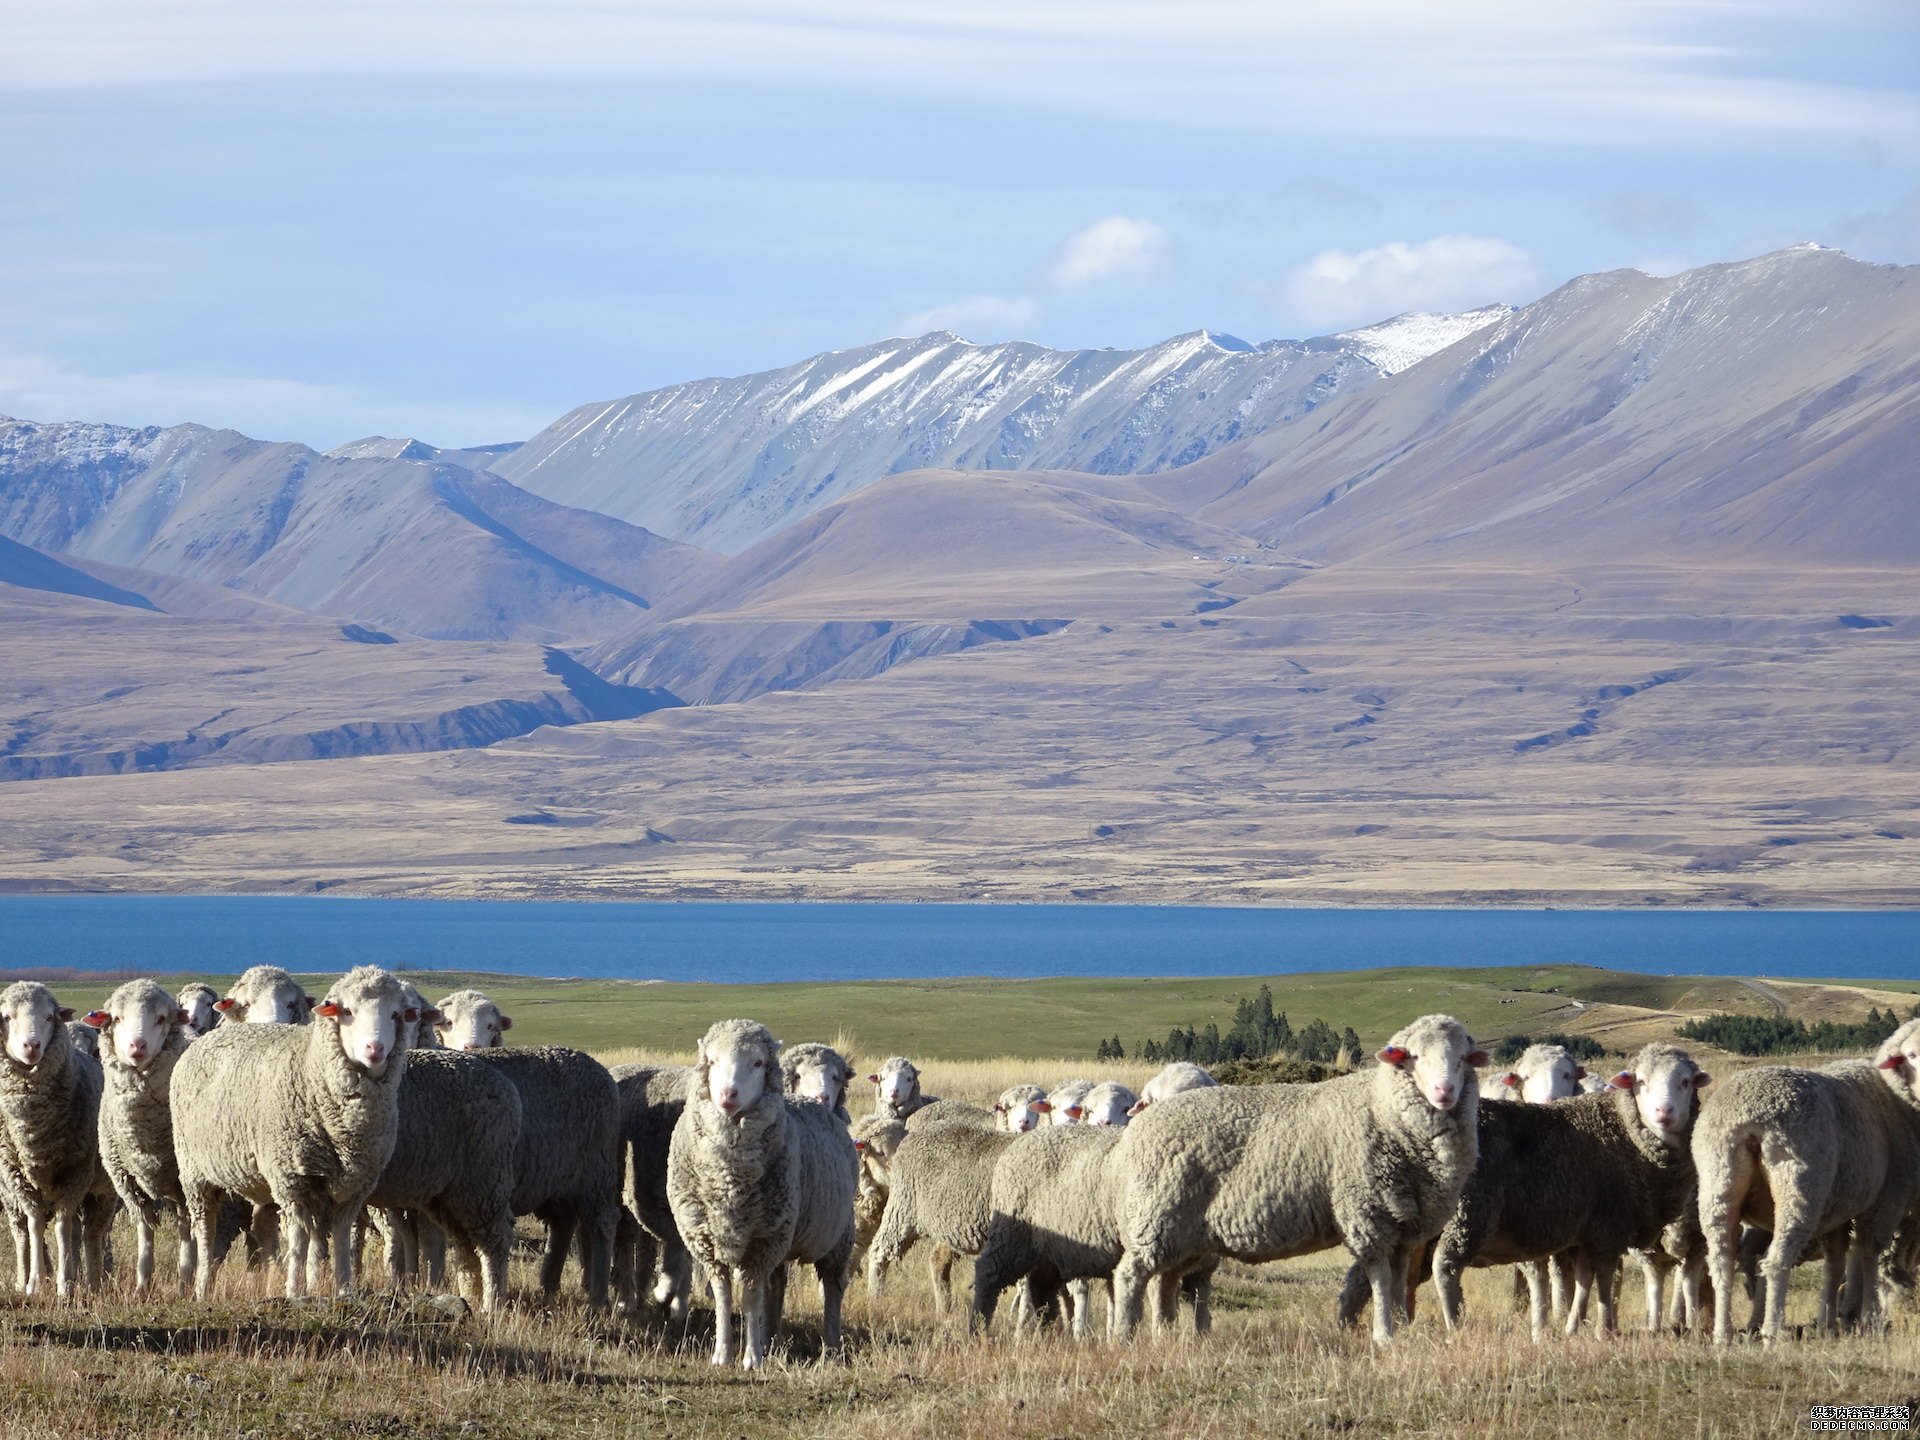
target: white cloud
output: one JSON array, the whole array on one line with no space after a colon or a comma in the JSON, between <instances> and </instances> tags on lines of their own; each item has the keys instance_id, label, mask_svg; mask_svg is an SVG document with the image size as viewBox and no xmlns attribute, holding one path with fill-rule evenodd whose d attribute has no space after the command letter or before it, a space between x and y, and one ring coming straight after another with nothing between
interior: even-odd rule
<instances>
[{"instance_id":1,"label":"white cloud","mask_svg":"<svg viewBox=\"0 0 1920 1440\"><path fill-rule=\"evenodd\" d=\"M913 336L946 329L974 341L987 341L1020 338L1022 332L1030 330L1037 317L1037 308L1032 300L1020 297L977 296L907 315L900 321L901 333Z\"/></svg>"},{"instance_id":2,"label":"white cloud","mask_svg":"<svg viewBox=\"0 0 1920 1440\"><path fill-rule=\"evenodd\" d=\"M1536 298L1541 281L1539 268L1531 255L1502 239L1468 235L1442 235L1419 243L1394 242L1359 252L1327 250L1287 272L1277 288L1277 297L1289 316L1307 327L1320 329L1373 322L1409 311L1460 311L1499 301L1522 302Z\"/></svg>"},{"instance_id":3,"label":"white cloud","mask_svg":"<svg viewBox=\"0 0 1920 1440\"><path fill-rule=\"evenodd\" d=\"M354 386L272 377L221 375L189 371L153 371L111 375L88 374L47 356L0 350L0 414L43 422L82 420L135 426L198 423L270 440L295 439L322 449L371 434L417 437L448 448L526 438L554 418L552 414L515 405L410 400L376 394Z\"/></svg>"},{"instance_id":4,"label":"white cloud","mask_svg":"<svg viewBox=\"0 0 1920 1440\"><path fill-rule=\"evenodd\" d=\"M1172 247L1166 232L1153 222L1115 215L1097 221L1068 238L1048 271L1049 281L1057 288L1068 289L1108 280L1145 280L1166 272L1172 266Z\"/></svg>"}]
</instances>

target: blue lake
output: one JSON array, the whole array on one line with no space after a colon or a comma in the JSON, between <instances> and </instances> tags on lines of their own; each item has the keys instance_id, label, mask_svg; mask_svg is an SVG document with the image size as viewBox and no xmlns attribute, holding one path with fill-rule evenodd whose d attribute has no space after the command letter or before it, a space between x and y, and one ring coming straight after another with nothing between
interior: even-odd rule
<instances>
[{"instance_id":1,"label":"blue lake","mask_svg":"<svg viewBox=\"0 0 1920 1440\"><path fill-rule=\"evenodd\" d=\"M751 982L952 976L1178 976L1247 975L1410 965L1570 963L1662 974L1754 974L1790 978L1920 978L1920 911L1668 911L1317 909L886 904L474 902L300 897L0 896L0 969L232 973L259 962L303 972L335 972L360 964L558 976Z\"/></svg>"}]
</instances>

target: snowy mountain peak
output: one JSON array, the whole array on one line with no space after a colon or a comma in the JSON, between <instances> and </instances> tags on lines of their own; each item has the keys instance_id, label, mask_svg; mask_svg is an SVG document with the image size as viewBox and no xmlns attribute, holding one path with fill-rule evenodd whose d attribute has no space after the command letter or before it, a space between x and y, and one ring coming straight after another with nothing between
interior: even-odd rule
<instances>
[{"instance_id":1,"label":"snowy mountain peak","mask_svg":"<svg viewBox=\"0 0 1920 1440\"><path fill-rule=\"evenodd\" d=\"M432 460L440 454L437 448L415 439L371 436L337 446L324 452L329 458L350 459L387 459Z\"/></svg>"},{"instance_id":2,"label":"snowy mountain peak","mask_svg":"<svg viewBox=\"0 0 1920 1440\"><path fill-rule=\"evenodd\" d=\"M1374 363L1384 375L1393 375L1506 318L1513 310L1508 305L1497 304L1475 310L1451 314L1409 312L1375 324L1339 334L1333 338L1350 343L1356 351Z\"/></svg>"}]
</instances>

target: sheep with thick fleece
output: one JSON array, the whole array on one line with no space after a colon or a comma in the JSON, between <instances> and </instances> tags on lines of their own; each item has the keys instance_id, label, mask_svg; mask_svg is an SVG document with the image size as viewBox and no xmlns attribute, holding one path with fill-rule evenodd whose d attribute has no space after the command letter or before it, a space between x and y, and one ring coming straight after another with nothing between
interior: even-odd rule
<instances>
[{"instance_id":1,"label":"sheep with thick fleece","mask_svg":"<svg viewBox=\"0 0 1920 1440\"><path fill-rule=\"evenodd\" d=\"M639 1229L624 1242L632 1249L621 1258L622 1283L631 1290L621 1296L622 1305L637 1305L640 1290L653 1276L652 1300L666 1307L670 1319L685 1320L692 1292L692 1262L675 1223L667 1195L668 1150L695 1072L692 1066L626 1064L611 1068L620 1098L625 1198Z\"/></svg>"},{"instance_id":2,"label":"sheep with thick fleece","mask_svg":"<svg viewBox=\"0 0 1920 1440\"><path fill-rule=\"evenodd\" d=\"M98 1031L82 1019L77 1019L67 1023L70 1038L76 1050L92 1058L97 1061L101 1060Z\"/></svg>"},{"instance_id":3,"label":"sheep with thick fleece","mask_svg":"<svg viewBox=\"0 0 1920 1440\"><path fill-rule=\"evenodd\" d=\"M197 1250L196 1294L206 1299L217 1267L214 1231L223 1195L277 1207L283 1222L287 1295L321 1285L323 1251L331 1245L335 1292L351 1290L352 1225L391 1157L399 1132L398 1094L407 1066L406 1038L418 1016L407 1014L401 982L377 967L359 967L332 984L309 1025L226 1025L188 1046L173 1068L171 1124L182 1191Z\"/></svg>"},{"instance_id":4,"label":"sheep with thick fleece","mask_svg":"<svg viewBox=\"0 0 1920 1440\"><path fill-rule=\"evenodd\" d=\"M1126 1178L1119 1214L1123 1253L1114 1273L1114 1335L1128 1337L1139 1323L1147 1280L1155 1276L1182 1275L1224 1258L1258 1263L1345 1245L1366 1270L1374 1301L1373 1334L1378 1343L1392 1340L1395 1296L1404 1296L1408 1262L1449 1220L1477 1159L1478 1067L1487 1063L1461 1024L1450 1016L1428 1014L1393 1035L1372 1070L1304 1086L1215 1087L1157 1100L1125 1129L1116 1158Z\"/></svg>"},{"instance_id":5,"label":"sheep with thick fleece","mask_svg":"<svg viewBox=\"0 0 1920 1440\"><path fill-rule=\"evenodd\" d=\"M1699 1091L1711 1080L1683 1049L1656 1042L1643 1048L1630 1068L1615 1076L1613 1094L1576 1097L1548 1105L1486 1106L1479 1116L1480 1159L1434 1249L1433 1269L1446 1325L1456 1329L1461 1319L1460 1271L1468 1265L1528 1262L1533 1335L1541 1339L1550 1321L1544 1262L1564 1252L1571 1256L1575 1275L1566 1328L1570 1334L1582 1324L1589 1295L1597 1295L1601 1330L1612 1332L1619 1263L1631 1248L1653 1248L1691 1202L1694 1178L1689 1143L1699 1106Z\"/></svg>"},{"instance_id":6,"label":"sheep with thick fleece","mask_svg":"<svg viewBox=\"0 0 1920 1440\"><path fill-rule=\"evenodd\" d=\"M688 1248L711 1277L716 1316L715 1364L731 1364L735 1355L734 1286L739 1285L747 1335L739 1357L746 1369L765 1364L788 1263L811 1264L822 1285L825 1344L831 1352L841 1348L841 1305L853 1243L858 1158L846 1124L822 1104L794 1102L780 1090L779 1044L762 1025L738 1018L714 1024L700 1040L695 1074L669 1148L668 1191L674 1219Z\"/></svg>"},{"instance_id":7,"label":"sheep with thick fleece","mask_svg":"<svg viewBox=\"0 0 1920 1440\"><path fill-rule=\"evenodd\" d=\"M919 1110L936 1102L938 1097L925 1095L921 1090L919 1069L906 1056L893 1056L883 1061L878 1069L867 1077L876 1088L876 1101L873 1113L903 1121Z\"/></svg>"},{"instance_id":8,"label":"sheep with thick fleece","mask_svg":"<svg viewBox=\"0 0 1920 1440\"><path fill-rule=\"evenodd\" d=\"M1526 1048L1511 1069L1498 1075L1499 1097L1535 1104L1547 1104L1581 1093L1581 1082L1588 1077L1586 1070L1565 1046L1557 1044L1535 1044ZM1604 1079L1599 1088L1606 1088Z\"/></svg>"},{"instance_id":9,"label":"sheep with thick fleece","mask_svg":"<svg viewBox=\"0 0 1920 1440\"><path fill-rule=\"evenodd\" d=\"M1819 1246L1828 1256L1818 1324L1830 1328L1838 1317L1843 1270L1847 1289L1846 1307L1871 1326L1879 1317L1877 1265L1920 1198L1920 1019L1901 1025L1870 1061L1843 1061L1816 1069L1759 1065L1735 1074L1708 1101L1693 1134L1692 1151L1699 1178L1699 1214L1714 1292L1716 1343L1731 1339L1733 1292L1743 1220L1772 1233L1759 1275L1766 1292L1762 1339L1780 1338L1790 1271L1801 1255Z\"/></svg>"},{"instance_id":10,"label":"sheep with thick fleece","mask_svg":"<svg viewBox=\"0 0 1920 1440\"><path fill-rule=\"evenodd\" d=\"M447 1049L469 1051L499 1048L506 1044L505 1036L514 1023L489 996L478 990L466 989L447 995L435 1007L441 1014L435 1025L439 1045Z\"/></svg>"},{"instance_id":11,"label":"sheep with thick fleece","mask_svg":"<svg viewBox=\"0 0 1920 1440\"><path fill-rule=\"evenodd\" d=\"M481 1310L493 1311L505 1300L523 1115L520 1092L504 1073L471 1054L429 1048L408 1054L405 1082L399 1090L398 1135L392 1154L365 1203L387 1212L389 1225L418 1227L423 1220L451 1241L466 1273L476 1278Z\"/></svg>"},{"instance_id":12,"label":"sheep with thick fleece","mask_svg":"<svg viewBox=\"0 0 1920 1440\"><path fill-rule=\"evenodd\" d=\"M1129 1110L1129 1115L1136 1117L1144 1113L1156 1102L1175 1095L1218 1086L1218 1081L1204 1068L1191 1062L1177 1061L1167 1065L1149 1080Z\"/></svg>"},{"instance_id":13,"label":"sheep with thick fleece","mask_svg":"<svg viewBox=\"0 0 1920 1440\"><path fill-rule=\"evenodd\" d=\"M1139 1097L1127 1087L1117 1082L1103 1082L1090 1088L1072 1108L1078 1112L1074 1118L1081 1123L1098 1127L1126 1127Z\"/></svg>"},{"instance_id":14,"label":"sheep with thick fleece","mask_svg":"<svg viewBox=\"0 0 1920 1440\"><path fill-rule=\"evenodd\" d=\"M136 1294L145 1295L152 1281L157 1230L163 1209L172 1209L180 1226L179 1275L183 1288L193 1280L195 1256L174 1149L171 1115L173 1069L193 1038L189 1012L153 979L136 979L119 986L85 1022L103 1042L104 1091L98 1118L100 1160L109 1183L132 1217L136 1236Z\"/></svg>"},{"instance_id":15,"label":"sheep with thick fleece","mask_svg":"<svg viewBox=\"0 0 1920 1440\"><path fill-rule=\"evenodd\" d=\"M784 1048L780 1058L784 1092L796 1100L819 1103L836 1112L844 1120L849 1119L846 1104L848 1089L854 1077L853 1068L837 1051L824 1043L808 1042Z\"/></svg>"},{"instance_id":16,"label":"sheep with thick fleece","mask_svg":"<svg viewBox=\"0 0 1920 1440\"><path fill-rule=\"evenodd\" d=\"M998 1122L998 1114L986 1111L984 1120L962 1118L923 1127L910 1121L889 1166L889 1191L883 1216L867 1254L869 1293L877 1299L887 1270L922 1239L933 1243L932 1270L937 1307L944 1313L949 1304L951 1268L957 1256L979 1254L992 1216L990 1189L994 1166L1016 1135Z\"/></svg>"},{"instance_id":17,"label":"sheep with thick fleece","mask_svg":"<svg viewBox=\"0 0 1920 1440\"><path fill-rule=\"evenodd\" d=\"M891 1164L894 1156L908 1132L906 1123L880 1115L869 1115L854 1123L851 1133L859 1156L860 1168L855 1201L856 1232L852 1264L858 1264L865 1255L883 1219L891 1188Z\"/></svg>"},{"instance_id":18,"label":"sheep with thick fleece","mask_svg":"<svg viewBox=\"0 0 1920 1440\"><path fill-rule=\"evenodd\" d=\"M619 1091L607 1069L584 1052L557 1046L522 1048L489 1047L467 1050L449 1044L449 1052L466 1054L493 1068L513 1085L521 1099L522 1121L515 1159L511 1206L515 1215L533 1214L548 1227L548 1242L541 1269L541 1289L548 1298L557 1294L569 1249L577 1235L588 1306L600 1309L607 1301L621 1207L622 1112Z\"/></svg>"},{"instance_id":19,"label":"sheep with thick fleece","mask_svg":"<svg viewBox=\"0 0 1920 1440\"><path fill-rule=\"evenodd\" d=\"M226 1023L303 1025L309 1022L315 1005L312 998L286 970L274 965L257 965L243 972L223 998L215 1002L214 1007Z\"/></svg>"},{"instance_id":20,"label":"sheep with thick fleece","mask_svg":"<svg viewBox=\"0 0 1920 1440\"><path fill-rule=\"evenodd\" d=\"M209 1033L220 1020L220 1012L215 1008L221 995L212 987L198 981L180 987L176 997L179 1006L188 1015L187 1026L190 1040Z\"/></svg>"},{"instance_id":21,"label":"sheep with thick fleece","mask_svg":"<svg viewBox=\"0 0 1920 1440\"><path fill-rule=\"evenodd\" d=\"M1011 1134L1023 1134L1045 1123L1054 1105L1047 1094L1038 1084L1024 1083L1007 1088L996 1100L993 1111L998 1127Z\"/></svg>"},{"instance_id":22,"label":"sheep with thick fleece","mask_svg":"<svg viewBox=\"0 0 1920 1440\"><path fill-rule=\"evenodd\" d=\"M49 1277L61 1297L69 1296L77 1278L99 1283L105 1226L112 1210L88 1201L98 1193L110 1202L111 1193L99 1164L97 1125L103 1082L100 1063L75 1048L67 1026L74 1016L42 983L22 981L0 991L0 1189L14 1237L19 1286L27 1295L42 1293ZM48 1225L54 1230L51 1263L46 1242Z\"/></svg>"},{"instance_id":23,"label":"sheep with thick fleece","mask_svg":"<svg viewBox=\"0 0 1920 1440\"><path fill-rule=\"evenodd\" d=\"M1077 1109L1083 1099L1094 1087L1096 1082L1086 1079L1075 1079L1060 1082L1048 1092L1048 1098L1054 1103L1049 1118L1051 1124L1064 1126L1080 1123L1081 1117Z\"/></svg>"}]
</instances>

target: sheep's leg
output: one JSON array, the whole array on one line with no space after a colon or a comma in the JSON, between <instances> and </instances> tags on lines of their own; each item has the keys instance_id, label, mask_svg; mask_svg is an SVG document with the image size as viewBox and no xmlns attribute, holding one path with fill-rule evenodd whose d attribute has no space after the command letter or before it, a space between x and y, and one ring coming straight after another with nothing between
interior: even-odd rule
<instances>
[{"instance_id":1,"label":"sheep's leg","mask_svg":"<svg viewBox=\"0 0 1920 1440\"><path fill-rule=\"evenodd\" d=\"M1151 1263L1139 1252L1125 1251L1113 1273L1114 1298L1109 1327L1111 1337L1116 1340L1131 1339L1141 1320L1147 1282L1152 1273Z\"/></svg>"},{"instance_id":2,"label":"sheep's leg","mask_svg":"<svg viewBox=\"0 0 1920 1440\"><path fill-rule=\"evenodd\" d=\"M1595 1271L1591 1257L1582 1250L1575 1259L1573 1266L1573 1281L1564 1328L1566 1335L1573 1336L1584 1321L1587 1307L1595 1284Z\"/></svg>"},{"instance_id":3,"label":"sheep's leg","mask_svg":"<svg viewBox=\"0 0 1920 1440\"><path fill-rule=\"evenodd\" d=\"M57 1213L53 1219L54 1255L54 1278L57 1297L64 1299L70 1297L74 1288L79 1262L79 1214L77 1208Z\"/></svg>"},{"instance_id":4,"label":"sheep's leg","mask_svg":"<svg viewBox=\"0 0 1920 1440\"><path fill-rule=\"evenodd\" d=\"M1204 1269L1183 1279L1183 1291L1190 1294L1193 1305L1194 1333L1198 1336L1208 1335L1211 1331L1211 1300L1215 1267L1210 1265Z\"/></svg>"},{"instance_id":5,"label":"sheep's leg","mask_svg":"<svg viewBox=\"0 0 1920 1440\"><path fill-rule=\"evenodd\" d=\"M744 1277L741 1301L747 1333L741 1364L744 1369L760 1368L766 1362L770 1341L770 1274L755 1271Z\"/></svg>"},{"instance_id":6,"label":"sheep's leg","mask_svg":"<svg viewBox=\"0 0 1920 1440\"><path fill-rule=\"evenodd\" d=\"M972 1303L968 1327L970 1335L977 1326L983 1332L990 1329L1002 1292L1014 1277L1005 1274L1000 1253L991 1237L975 1261Z\"/></svg>"},{"instance_id":7,"label":"sheep's leg","mask_svg":"<svg viewBox=\"0 0 1920 1440\"><path fill-rule=\"evenodd\" d=\"M1823 1274L1815 1326L1817 1333L1831 1335L1838 1333L1843 1302L1842 1285L1846 1286L1845 1303L1851 1305L1856 1294L1844 1233L1828 1236L1822 1243Z\"/></svg>"},{"instance_id":8,"label":"sheep's leg","mask_svg":"<svg viewBox=\"0 0 1920 1440\"><path fill-rule=\"evenodd\" d=\"M936 1313L945 1316L951 1308L952 1270L956 1257L954 1252L945 1246L936 1245L929 1255L929 1269Z\"/></svg>"},{"instance_id":9,"label":"sheep's leg","mask_svg":"<svg viewBox=\"0 0 1920 1440\"><path fill-rule=\"evenodd\" d=\"M1386 1345L1392 1342L1396 1305L1391 1251L1383 1251L1365 1258L1364 1262L1373 1299L1373 1339L1376 1345Z\"/></svg>"},{"instance_id":10,"label":"sheep's leg","mask_svg":"<svg viewBox=\"0 0 1920 1440\"><path fill-rule=\"evenodd\" d=\"M1066 1283L1065 1293L1071 1312L1069 1320L1072 1335L1076 1341L1084 1341L1090 1338L1092 1327L1092 1281L1088 1279L1077 1279Z\"/></svg>"},{"instance_id":11,"label":"sheep's leg","mask_svg":"<svg viewBox=\"0 0 1920 1440\"><path fill-rule=\"evenodd\" d=\"M895 1202L889 1206L871 1245L867 1257L869 1298L876 1303L881 1296L886 1270L907 1253L918 1237L905 1213L911 1206Z\"/></svg>"},{"instance_id":12,"label":"sheep's leg","mask_svg":"<svg viewBox=\"0 0 1920 1440\"><path fill-rule=\"evenodd\" d=\"M1552 1256L1548 1264L1551 1283L1553 1313L1556 1321L1566 1320L1573 1302L1572 1296L1578 1281L1572 1276L1573 1267L1568 1257L1563 1254Z\"/></svg>"},{"instance_id":13,"label":"sheep's leg","mask_svg":"<svg viewBox=\"0 0 1920 1440\"><path fill-rule=\"evenodd\" d=\"M639 1307L639 1295L643 1262L651 1272L651 1250L630 1210L622 1205L617 1215L609 1282L616 1309L625 1314L635 1313Z\"/></svg>"},{"instance_id":14,"label":"sheep's leg","mask_svg":"<svg viewBox=\"0 0 1920 1440\"><path fill-rule=\"evenodd\" d=\"M180 1217L180 1234L177 1253L179 1290L183 1296L191 1293L197 1261L197 1244L190 1223L184 1215Z\"/></svg>"},{"instance_id":15,"label":"sheep's leg","mask_svg":"<svg viewBox=\"0 0 1920 1440\"><path fill-rule=\"evenodd\" d=\"M24 1293L29 1296L44 1292L50 1269L45 1235L46 1217L38 1212L29 1212L26 1218L29 1241L29 1263Z\"/></svg>"},{"instance_id":16,"label":"sheep's leg","mask_svg":"<svg viewBox=\"0 0 1920 1440\"><path fill-rule=\"evenodd\" d=\"M734 1358L734 1270L730 1267L721 1267L711 1272L712 1291L715 1313L715 1347L711 1363L721 1366L732 1365Z\"/></svg>"},{"instance_id":17,"label":"sheep's leg","mask_svg":"<svg viewBox=\"0 0 1920 1440\"><path fill-rule=\"evenodd\" d=\"M583 1218L580 1230L580 1253L583 1285L590 1310L599 1311L607 1309L611 1268L617 1223L617 1206L602 1205Z\"/></svg>"},{"instance_id":18,"label":"sheep's leg","mask_svg":"<svg viewBox=\"0 0 1920 1440\"><path fill-rule=\"evenodd\" d=\"M1643 1279L1647 1331L1657 1334L1662 1328L1666 1307L1666 1269L1647 1252L1641 1252L1636 1255Z\"/></svg>"},{"instance_id":19,"label":"sheep's leg","mask_svg":"<svg viewBox=\"0 0 1920 1440\"><path fill-rule=\"evenodd\" d=\"M1529 1318L1531 1339L1537 1344L1545 1339L1552 1321L1551 1301L1546 1261L1542 1260L1522 1262L1519 1268L1529 1286Z\"/></svg>"},{"instance_id":20,"label":"sheep's leg","mask_svg":"<svg viewBox=\"0 0 1920 1440\"><path fill-rule=\"evenodd\" d=\"M334 1294L342 1298L354 1294L351 1245L355 1214L353 1209L344 1207L334 1221L331 1236Z\"/></svg>"},{"instance_id":21,"label":"sheep's leg","mask_svg":"<svg viewBox=\"0 0 1920 1440\"><path fill-rule=\"evenodd\" d=\"M1704 1256L1696 1252L1689 1255L1680 1268L1679 1282L1675 1289L1676 1327L1684 1333L1690 1333L1698 1327L1702 1301L1702 1285L1705 1267Z\"/></svg>"},{"instance_id":22,"label":"sheep's leg","mask_svg":"<svg viewBox=\"0 0 1920 1440\"><path fill-rule=\"evenodd\" d=\"M484 1243L478 1246L481 1303L484 1311L496 1311L508 1298L508 1278L512 1236L512 1215L505 1213L496 1218L484 1235Z\"/></svg>"},{"instance_id":23,"label":"sheep's leg","mask_svg":"<svg viewBox=\"0 0 1920 1440\"><path fill-rule=\"evenodd\" d=\"M208 1187L185 1186L186 1223L184 1228L192 1235L191 1243L183 1235L182 1248L183 1269L191 1262L193 1269L192 1280L194 1297L203 1302L210 1297L213 1279L221 1258L214 1242L221 1209L220 1193Z\"/></svg>"},{"instance_id":24,"label":"sheep's leg","mask_svg":"<svg viewBox=\"0 0 1920 1440\"><path fill-rule=\"evenodd\" d=\"M1617 1331L1617 1309L1621 1276L1623 1267L1619 1256L1612 1256L1594 1265L1596 1278L1595 1291L1598 1304L1598 1321L1600 1332L1609 1337Z\"/></svg>"},{"instance_id":25,"label":"sheep's leg","mask_svg":"<svg viewBox=\"0 0 1920 1440\"><path fill-rule=\"evenodd\" d=\"M662 1245L661 1278L656 1293L656 1300L666 1305L669 1319L685 1322L688 1316L693 1285L692 1276L693 1261L691 1254L682 1243L675 1241Z\"/></svg>"},{"instance_id":26,"label":"sheep's leg","mask_svg":"<svg viewBox=\"0 0 1920 1440\"><path fill-rule=\"evenodd\" d=\"M1444 1234L1433 1251L1433 1276L1445 1329L1450 1333L1459 1330L1463 1317L1462 1254L1456 1246L1448 1244L1449 1234ZM1513 1271L1516 1282L1526 1282L1529 1274L1525 1266L1519 1266ZM1529 1295L1533 1289L1529 1282Z\"/></svg>"},{"instance_id":27,"label":"sheep's leg","mask_svg":"<svg viewBox=\"0 0 1920 1440\"><path fill-rule=\"evenodd\" d=\"M447 1235L443 1229L425 1216L416 1216L416 1240L417 1264L423 1268L429 1287L438 1290L446 1285Z\"/></svg>"},{"instance_id":28,"label":"sheep's leg","mask_svg":"<svg viewBox=\"0 0 1920 1440\"><path fill-rule=\"evenodd\" d=\"M570 1210L548 1220L549 1237L540 1272L540 1288L549 1299L559 1292L567 1255L572 1245L578 1218Z\"/></svg>"},{"instance_id":29,"label":"sheep's leg","mask_svg":"<svg viewBox=\"0 0 1920 1440\"><path fill-rule=\"evenodd\" d=\"M821 1286L823 1311L823 1341L825 1354L838 1355L843 1352L842 1313L850 1253L816 1265L815 1270Z\"/></svg>"},{"instance_id":30,"label":"sheep's leg","mask_svg":"<svg viewBox=\"0 0 1920 1440\"><path fill-rule=\"evenodd\" d=\"M1170 1330L1177 1322L1180 1291L1180 1276L1172 1273L1162 1273L1156 1277L1154 1300L1154 1328L1157 1333Z\"/></svg>"},{"instance_id":31,"label":"sheep's leg","mask_svg":"<svg viewBox=\"0 0 1920 1440\"><path fill-rule=\"evenodd\" d=\"M136 1250L134 1294L138 1297L144 1297L150 1289L155 1262L157 1214L146 1205L135 1206L131 1218L135 1230Z\"/></svg>"}]
</instances>

